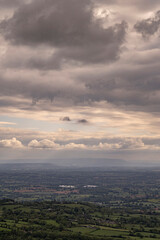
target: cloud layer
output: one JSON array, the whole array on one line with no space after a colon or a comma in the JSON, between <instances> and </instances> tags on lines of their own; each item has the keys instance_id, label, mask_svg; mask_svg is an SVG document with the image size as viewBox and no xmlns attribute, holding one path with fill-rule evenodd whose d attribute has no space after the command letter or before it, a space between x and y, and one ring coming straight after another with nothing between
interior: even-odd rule
<instances>
[{"instance_id":1,"label":"cloud layer","mask_svg":"<svg viewBox=\"0 0 160 240\"><path fill-rule=\"evenodd\" d=\"M113 156L117 154L120 159L124 157L138 159L140 151L142 157L148 151L153 152L159 152L160 140L159 136L160 114L159 110L160 100L160 70L159 66L160 58L159 36L160 22L160 7L159 0L129 0L75 0L11 0L1 0L0 5L0 108L1 113L0 126L0 150L3 156L8 156L8 148L13 150L15 157L18 152L27 151L30 157L35 156L40 158L43 151L53 153L62 152L63 157L65 151L69 153L76 152L72 157L79 155L83 157L98 153L97 157L104 157L106 153ZM22 158L26 155L22 154Z\"/></svg>"},{"instance_id":2,"label":"cloud layer","mask_svg":"<svg viewBox=\"0 0 160 240\"><path fill-rule=\"evenodd\" d=\"M27 150L32 149L51 150L55 151L68 150L73 150L98 151L122 151L135 150L133 151L140 150L160 150L160 139L154 139L146 138L148 139L136 138L113 138L103 139L103 143L98 139L95 138L93 142L93 138L90 143L89 138L84 145L84 143L71 142L65 143L66 142L57 143L54 141L50 139L46 139L38 140L35 139L30 141L28 144L24 145L22 142L15 138L11 138L13 139L8 139L0 140L0 148L26 149ZM92 143L95 141L97 144ZM82 138L80 141L83 142Z\"/></svg>"}]
</instances>

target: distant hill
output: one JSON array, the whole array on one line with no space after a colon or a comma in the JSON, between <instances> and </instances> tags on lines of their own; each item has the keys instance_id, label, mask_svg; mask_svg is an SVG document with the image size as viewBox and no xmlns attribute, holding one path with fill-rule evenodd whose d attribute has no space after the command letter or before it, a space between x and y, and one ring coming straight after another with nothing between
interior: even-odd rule
<instances>
[{"instance_id":1,"label":"distant hill","mask_svg":"<svg viewBox=\"0 0 160 240\"><path fill-rule=\"evenodd\" d=\"M87 158L85 159L67 159L61 160L63 159L58 160L58 166L73 167L78 167L83 168L88 167L86 168L91 167L101 168L104 167L125 167L127 164L127 162L123 160L119 159L104 159L92 158Z\"/></svg>"},{"instance_id":2,"label":"distant hill","mask_svg":"<svg viewBox=\"0 0 160 240\"><path fill-rule=\"evenodd\" d=\"M0 170L35 170L60 169L81 168L85 169L90 168L108 169L109 168L151 168L160 167L160 163L154 162L155 161L150 162L142 161L128 161L120 159L111 159L99 158L101 159L96 158L76 159L70 159L66 158L68 159L48 159L44 161L46 162L38 162L38 160L27 160L29 161L24 160L24 162L19 160L13 160L9 162L4 163L0 163Z\"/></svg>"}]
</instances>

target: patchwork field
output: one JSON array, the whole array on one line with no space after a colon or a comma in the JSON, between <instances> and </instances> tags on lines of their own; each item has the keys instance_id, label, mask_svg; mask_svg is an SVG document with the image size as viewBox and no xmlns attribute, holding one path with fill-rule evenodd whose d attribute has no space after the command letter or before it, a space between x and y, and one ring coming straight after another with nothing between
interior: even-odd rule
<instances>
[{"instance_id":1,"label":"patchwork field","mask_svg":"<svg viewBox=\"0 0 160 240\"><path fill-rule=\"evenodd\" d=\"M0 239L49 239L58 239L56 240L65 239L102 239L114 239L118 240L122 239L131 240L145 239L147 240L156 238L160 240L160 214L151 211L140 213L138 210L126 208L120 209L110 208L89 203L60 203L55 201L49 202L28 202L18 203L11 200L1 200L0 203Z\"/></svg>"}]
</instances>

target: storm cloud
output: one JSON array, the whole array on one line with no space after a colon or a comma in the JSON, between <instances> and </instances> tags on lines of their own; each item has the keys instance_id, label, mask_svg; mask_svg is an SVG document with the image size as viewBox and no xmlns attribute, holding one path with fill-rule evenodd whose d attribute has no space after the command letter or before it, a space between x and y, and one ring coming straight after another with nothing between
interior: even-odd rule
<instances>
[{"instance_id":1,"label":"storm cloud","mask_svg":"<svg viewBox=\"0 0 160 240\"><path fill-rule=\"evenodd\" d=\"M160 26L160 11L157 11L154 17L153 17L139 21L135 24L134 28L135 28L137 32L141 33L143 37L145 37L150 36L154 34L159 30Z\"/></svg>"},{"instance_id":2,"label":"storm cloud","mask_svg":"<svg viewBox=\"0 0 160 240\"><path fill-rule=\"evenodd\" d=\"M1 0L0 2L0 6L1 8L6 7L4 8L9 8L13 7L18 6L23 2L25 1L23 0L24 1L18 0Z\"/></svg>"},{"instance_id":3,"label":"storm cloud","mask_svg":"<svg viewBox=\"0 0 160 240\"><path fill-rule=\"evenodd\" d=\"M104 28L102 22L94 17L94 6L92 2L88 0L76 1L70 0L66 1L64 0L60 1L56 0L42 0L38 1L34 1L29 4L22 4L10 19L3 20L0 25L2 33L6 39L15 45L24 45L35 46L44 44L52 46L56 50L50 60L50 61L54 63L52 66L61 64L67 60L83 63L91 63L110 62L116 60L119 56L120 50L125 38L127 24L123 21L107 28Z\"/></svg>"}]
</instances>

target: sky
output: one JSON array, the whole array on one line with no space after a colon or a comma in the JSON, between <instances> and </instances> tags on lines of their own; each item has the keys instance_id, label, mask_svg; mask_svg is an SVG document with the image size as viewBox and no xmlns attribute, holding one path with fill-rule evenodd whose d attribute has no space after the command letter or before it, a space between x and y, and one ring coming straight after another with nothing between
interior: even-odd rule
<instances>
[{"instance_id":1,"label":"sky","mask_svg":"<svg viewBox=\"0 0 160 240\"><path fill-rule=\"evenodd\" d=\"M160 38L160 4L159 0L42 0L0 0L0 162L17 160L21 162L30 161L40 161L45 162L50 161L56 164L61 160L69 159L71 164L76 165L82 160L89 159L94 166L92 159L106 159L136 163L141 162L145 164L160 164Z\"/></svg>"}]
</instances>

